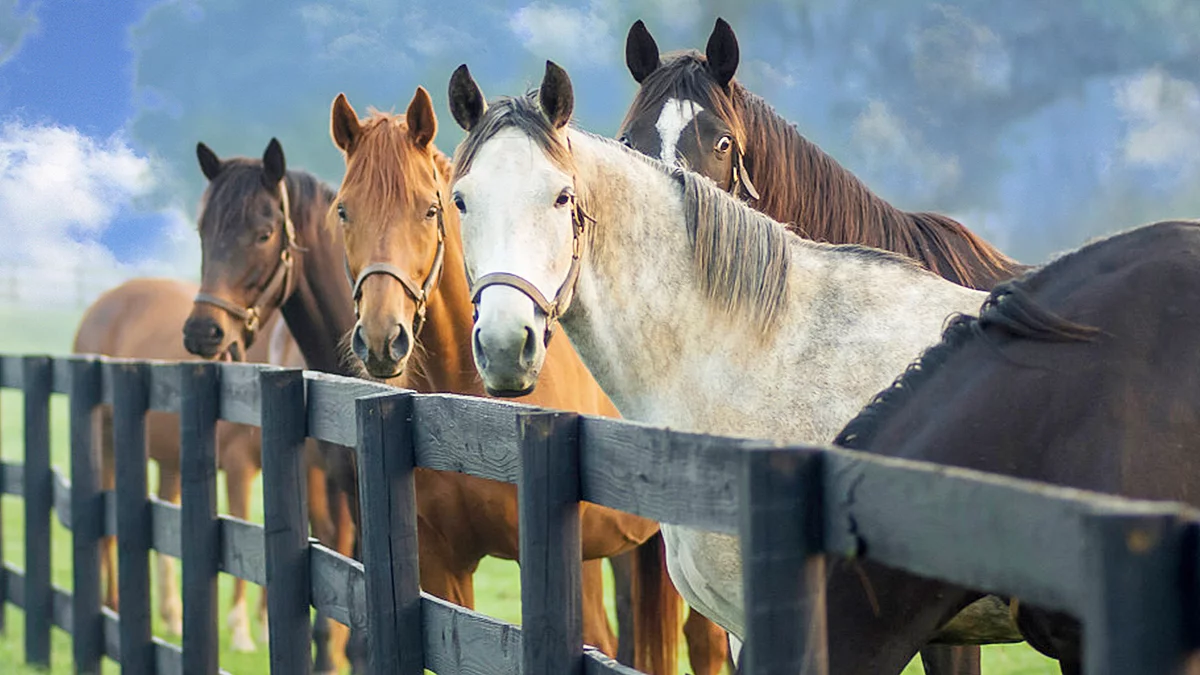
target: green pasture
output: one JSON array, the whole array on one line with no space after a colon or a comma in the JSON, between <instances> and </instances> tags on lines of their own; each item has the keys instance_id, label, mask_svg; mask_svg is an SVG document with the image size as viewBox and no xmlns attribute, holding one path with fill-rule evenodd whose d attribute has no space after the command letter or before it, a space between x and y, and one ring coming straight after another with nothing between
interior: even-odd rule
<instances>
[{"instance_id":1,"label":"green pasture","mask_svg":"<svg viewBox=\"0 0 1200 675\"><path fill-rule=\"evenodd\" d=\"M0 307L0 352L68 354L80 311L46 311ZM476 576L476 598L480 612L514 623L521 621L518 567L514 563L489 558L482 563ZM985 648L983 669L989 675L1029 675L1058 673L1057 667L1025 645L1008 645ZM221 649L220 660L223 668L234 674L267 673L268 663L265 644L252 654L231 651L228 630L224 625L231 595L232 579L223 575L220 584ZM0 456L6 461L21 461L23 454L21 394L13 391L0 392ZM5 609L6 629L0 636L0 671L12 675L25 675L43 671L23 666L23 617L19 610L10 606ZM2 559L24 567L23 512L21 499L5 496L0 504L3 526ZM51 438L53 467L67 475L69 470L68 427L65 397L53 396ZM71 585L70 533L52 519L52 582L68 590ZM70 636L54 628L51 673L72 673ZM252 586L247 592L256 643L261 632L253 611L259 600L259 590ZM179 636L168 636L157 614L157 597L154 598L155 635L179 644ZM253 521L262 522L261 479L256 482ZM915 660L904 673L914 675L924 672ZM104 673L119 673L117 665L106 661ZM221 510L225 508L222 476L219 492ZM151 491L155 484L155 470L151 467ZM681 664L687 668L686 653L681 651Z\"/></svg>"}]
</instances>

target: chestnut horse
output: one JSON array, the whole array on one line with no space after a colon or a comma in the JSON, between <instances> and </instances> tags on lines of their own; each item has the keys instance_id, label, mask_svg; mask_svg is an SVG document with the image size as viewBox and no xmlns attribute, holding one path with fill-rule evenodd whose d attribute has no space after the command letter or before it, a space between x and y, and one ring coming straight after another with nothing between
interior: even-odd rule
<instances>
[{"instance_id":1,"label":"chestnut horse","mask_svg":"<svg viewBox=\"0 0 1200 675\"><path fill-rule=\"evenodd\" d=\"M452 175L449 159L433 145L438 123L427 91L418 87L404 117L375 112L363 122L341 93L332 101L331 135L346 159L345 175L328 222L343 232L348 276L356 279L353 294L359 318L349 344L370 377L399 378L403 386L419 391L487 396L473 366L471 351L472 305L462 270L463 258L457 211L443 203ZM420 525L427 525L425 502L437 499L437 537L420 536L422 587L463 606L473 606L472 574L483 555L518 560L517 487L464 475L419 469L417 475ZM616 645L605 613L600 572L601 559L630 549L658 531L657 523L585 502L581 510L584 569L584 640L613 656ZM664 675L674 675L678 634L679 600L660 565L642 569L661 578L636 580L637 586L669 591L675 602L647 593L634 593L635 627L632 632L641 669ZM538 392L516 399L533 405L607 416L618 415L565 337L550 341Z\"/></svg>"},{"instance_id":2,"label":"chestnut horse","mask_svg":"<svg viewBox=\"0 0 1200 675\"><path fill-rule=\"evenodd\" d=\"M914 258L936 273L960 285L985 290L1028 269L1008 257L955 220L937 213L908 213L888 203L803 135L761 98L748 90L734 78L741 57L738 42L730 25L718 17L703 54L693 49L660 56L658 45L642 21L635 21L627 34L626 63L633 78L640 85L618 133L623 144L670 164L678 164L700 173L801 236L835 244L859 244L890 250ZM928 673L978 673L978 647L931 646L921 652Z\"/></svg>"},{"instance_id":3,"label":"chestnut horse","mask_svg":"<svg viewBox=\"0 0 1200 675\"><path fill-rule=\"evenodd\" d=\"M197 287L191 282L161 278L140 278L129 280L101 295L86 311L77 330L73 348L74 353L175 361L196 359L184 349L179 337ZM254 478L261 469L261 448L259 428L222 421L218 422L218 467L225 472L229 514L244 520L249 518L251 489ZM159 470L157 494L164 501L178 504L180 496L180 435L178 414L150 410L146 417L146 441L149 458L157 463ZM178 635L182 634L182 611L173 558L158 553L159 612L169 632ZM325 501L324 476L312 441L307 446L310 521L316 537L331 542L332 526ZM266 340L246 352L248 361L268 362L295 367L304 367L298 351L283 322L271 321L263 329L272 332L275 353L269 355ZM93 417L93 433L102 457L102 482L104 489L114 489L115 472L111 406L101 406ZM236 578L228 621L234 651L254 651L245 599L245 581ZM103 542L102 573L106 583L105 604L117 610L118 598L114 537L106 537ZM260 617L265 621L266 591L261 594Z\"/></svg>"}]
</instances>

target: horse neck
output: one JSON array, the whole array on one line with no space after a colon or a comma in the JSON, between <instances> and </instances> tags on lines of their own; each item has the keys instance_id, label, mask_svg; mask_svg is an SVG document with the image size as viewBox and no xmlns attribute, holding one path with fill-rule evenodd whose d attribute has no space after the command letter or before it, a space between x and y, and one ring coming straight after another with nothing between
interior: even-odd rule
<instances>
[{"instance_id":1,"label":"horse neck","mask_svg":"<svg viewBox=\"0 0 1200 675\"><path fill-rule=\"evenodd\" d=\"M418 339L407 381L409 386L419 391L460 393L482 396L484 391L475 368L470 340L473 327L473 315L469 289L465 275L460 224L457 209L450 208L444 211L446 234L443 271L427 305L427 318ZM449 194L445 187L442 194Z\"/></svg>"},{"instance_id":2,"label":"horse neck","mask_svg":"<svg viewBox=\"0 0 1200 675\"><path fill-rule=\"evenodd\" d=\"M341 357L340 341L353 327L355 319L350 290L340 256L343 249L340 231L323 227L323 215L329 204L318 187L317 204L292 203L293 219L298 229L298 245L304 248L295 255L296 277L294 289L282 306L281 311L309 369L347 376L356 376L357 372L345 366Z\"/></svg>"},{"instance_id":3,"label":"horse neck","mask_svg":"<svg viewBox=\"0 0 1200 675\"><path fill-rule=\"evenodd\" d=\"M684 224L681 196L674 180L636 156L581 132L571 131L571 141L585 210L594 220L573 303L561 321L579 356L623 416L647 422L663 422L668 415L654 405L665 384L688 376L681 353L697 349L697 340L707 339L714 349L737 339L737 329L715 340L700 327L712 327L716 319L692 268L692 250Z\"/></svg>"}]
</instances>

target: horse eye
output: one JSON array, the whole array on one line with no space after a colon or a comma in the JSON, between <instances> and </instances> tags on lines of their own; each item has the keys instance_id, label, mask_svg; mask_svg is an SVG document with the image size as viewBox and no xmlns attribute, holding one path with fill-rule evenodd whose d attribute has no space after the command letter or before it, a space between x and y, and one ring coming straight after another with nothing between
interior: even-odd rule
<instances>
[{"instance_id":1,"label":"horse eye","mask_svg":"<svg viewBox=\"0 0 1200 675\"><path fill-rule=\"evenodd\" d=\"M714 149L719 153L724 153L729 151L732 145L732 139L728 136L722 136L718 141Z\"/></svg>"},{"instance_id":2,"label":"horse eye","mask_svg":"<svg viewBox=\"0 0 1200 675\"><path fill-rule=\"evenodd\" d=\"M622 135L618 140L624 145L629 148L633 148L631 141L627 135Z\"/></svg>"},{"instance_id":3,"label":"horse eye","mask_svg":"<svg viewBox=\"0 0 1200 675\"><path fill-rule=\"evenodd\" d=\"M266 243L271 239L272 235L272 231L264 231L259 233L257 240L258 243Z\"/></svg>"},{"instance_id":4,"label":"horse eye","mask_svg":"<svg viewBox=\"0 0 1200 675\"><path fill-rule=\"evenodd\" d=\"M426 214L426 219L431 219L435 218L438 214L438 208L435 204L429 208Z\"/></svg>"},{"instance_id":5,"label":"horse eye","mask_svg":"<svg viewBox=\"0 0 1200 675\"><path fill-rule=\"evenodd\" d=\"M340 220L344 222L348 219L346 209L343 203L337 203L337 214Z\"/></svg>"},{"instance_id":6,"label":"horse eye","mask_svg":"<svg viewBox=\"0 0 1200 675\"><path fill-rule=\"evenodd\" d=\"M456 207L460 213L466 213L466 208L465 203L462 198L461 195L455 194L453 198L454 203Z\"/></svg>"},{"instance_id":7,"label":"horse eye","mask_svg":"<svg viewBox=\"0 0 1200 675\"><path fill-rule=\"evenodd\" d=\"M568 192L561 192L557 198L555 204L556 206L561 207L567 205L570 201L571 197Z\"/></svg>"}]
</instances>

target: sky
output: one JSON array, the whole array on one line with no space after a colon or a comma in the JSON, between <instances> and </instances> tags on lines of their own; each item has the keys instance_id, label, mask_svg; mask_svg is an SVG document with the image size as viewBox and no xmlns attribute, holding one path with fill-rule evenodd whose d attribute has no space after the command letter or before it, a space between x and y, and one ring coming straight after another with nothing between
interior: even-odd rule
<instances>
[{"instance_id":1,"label":"sky","mask_svg":"<svg viewBox=\"0 0 1200 675\"><path fill-rule=\"evenodd\" d=\"M436 144L449 154L463 135L448 115L445 92L450 72L466 61L487 95L513 94L538 83L545 58L565 66L575 83L577 124L597 133L613 135L637 87L624 66L624 38L632 21L643 18L663 51L703 47L717 15L729 21L740 39L742 62L736 77L881 195L901 208L951 214L1022 262L1037 263L1098 236L1159 219L1196 216L1200 204L1200 4L1192 0L855 0L646 0L546 1L255 0L0 0L0 268L33 270L35 279L63 269L88 269L83 282L97 293L121 278L149 273L197 278L200 251L193 221L205 182L195 159L195 143L202 140L222 156L260 156L271 136L280 138L290 167L307 169L336 187L344 165L328 134L330 103L342 91L362 115L369 106L402 112L419 84L431 91L441 125Z\"/></svg>"}]
</instances>

